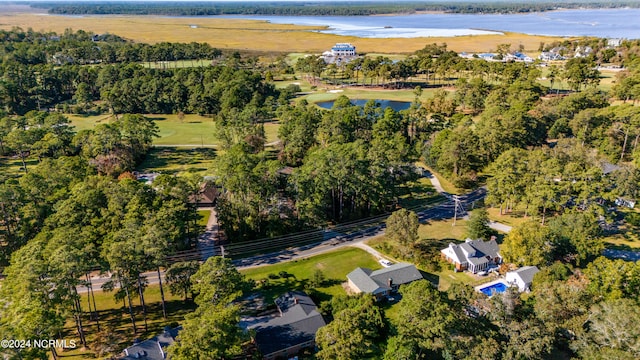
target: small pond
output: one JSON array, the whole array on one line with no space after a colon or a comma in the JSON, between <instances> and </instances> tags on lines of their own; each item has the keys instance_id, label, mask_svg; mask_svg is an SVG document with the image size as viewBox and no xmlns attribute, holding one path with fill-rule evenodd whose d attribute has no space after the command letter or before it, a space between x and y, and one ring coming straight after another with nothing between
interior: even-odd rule
<instances>
[{"instance_id":1,"label":"small pond","mask_svg":"<svg viewBox=\"0 0 640 360\"><path fill-rule=\"evenodd\" d=\"M396 111L405 110L409 108L412 102L399 101L389 100L382 100L376 99L378 100L374 100L379 104L382 109L387 109L385 108L390 107ZM330 109L333 107L334 101L324 101L322 102L315 103L323 109ZM363 107L370 100L366 99L351 99L350 102L355 105Z\"/></svg>"}]
</instances>

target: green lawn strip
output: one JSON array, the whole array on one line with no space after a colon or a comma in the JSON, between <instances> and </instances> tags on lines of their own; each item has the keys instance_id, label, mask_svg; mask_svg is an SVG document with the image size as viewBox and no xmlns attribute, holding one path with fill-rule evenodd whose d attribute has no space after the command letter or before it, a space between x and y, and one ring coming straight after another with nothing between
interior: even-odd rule
<instances>
[{"instance_id":1,"label":"green lawn strip","mask_svg":"<svg viewBox=\"0 0 640 360\"><path fill-rule=\"evenodd\" d=\"M278 139L278 131L280 124L276 121L274 122L270 122L264 123L264 128L266 140L267 143L271 143L277 141Z\"/></svg>"},{"instance_id":2,"label":"green lawn strip","mask_svg":"<svg viewBox=\"0 0 640 360\"><path fill-rule=\"evenodd\" d=\"M309 285L309 280L319 268L324 274L326 279L325 285L315 289L316 297L322 300L328 300L334 296L345 293L341 284L346 281L346 275L358 267L365 267L378 270L380 266L374 257L363 250L356 248L345 248L308 258L240 271L248 278L258 282L266 280L269 285L262 290L268 304L272 303L277 297L290 290L305 290ZM269 279L269 274L277 275L283 271L292 276L276 279Z\"/></svg>"},{"instance_id":3,"label":"green lawn strip","mask_svg":"<svg viewBox=\"0 0 640 360\"><path fill-rule=\"evenodd\" d=\"M451 194L464 194L466 190L458 188L442 175L427 165L423 162L418 162L418 165L425 168L435 176L439 181L443 189L447 192Z\"/></svg>"},{"instance_id":4,"label":"green lawn strip","mask_svg":"<svg viewBox=\"0 0 640 360\"><path fill-rule=\"evenodd\" d=\"M419 178L417 182L412 182L401 185L398 190L400 194L399 197L399 205L404 208L411 208L435 201L441 197L441 195L437 193L427 178Z\"/></svg>"},{"instance_id":5,"label":"green lawn strip","mask_svg":"<svg viewBox=\"0 0 640 360\"><path fill-rule=\"evenodd\" d=\"M209 210L197 210L199 216L198 223L197 221L198 226L206 227L207 224L211 214L211 211Z\"/></svg>"},{"instance_id":6,"label":"green lawn strip","mask_svg":"<svg viewBox=\"0 0 640 360\"><path fill-rule=\"evenodd\" d=\"M180 173L197 173L201 175L206 175L210 174L217 151L211 148L202 148L198 147L194 148L159 147L150 149L141 164L137 166L136 170L140 172Z\"/></svg>"},{"instance_id":7,"label":"green lawn strip","mask_svg":"<svg viewBox=\"0 0 640 360\"><path fill-rule=\"evenodd\" d=\"M0 156L0 174L12 177L20 177L25 173L23 167L22 160L18 157ZM38 163L37 159L35 157L30 157L25 160L26 165L28 171L32 167L37 165Z\"/></svg>"}]
</instances>

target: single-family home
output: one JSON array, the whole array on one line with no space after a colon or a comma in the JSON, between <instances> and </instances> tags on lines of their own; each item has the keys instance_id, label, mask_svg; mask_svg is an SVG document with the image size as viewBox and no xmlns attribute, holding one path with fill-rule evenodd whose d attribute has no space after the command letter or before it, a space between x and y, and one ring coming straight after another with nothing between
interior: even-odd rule
<instances>
[{"instance_id":1,"label":"single-family home","mask_svg":"<svg viewBox=\"0 0 640 360\"><path fill-rule=\"evenodd\" d=\"M414 265L406 263L398 263L382 269L373 271L371 269L358 267L347 275L348 283L349 288L355 293L366 293L374 295L379 300L395 291L397 291L400 285L406 284L414 281L423 279L422 275Z\"/></svg>"},{"instance_id":2,"label":"single-family home","mask_svg":"<svg viewBox=\"0 0 640 360\"><path fill-rule=\"evenodd\" d=\"M182 328L180 325L179 327L173 328L166 327L163 333L152 338L135 344L129 347L124 350L124 355L126 355L120 359L127 360L137 359L160 360L167 359L166 348L174 342L178 333Z\"/></svg>"},{"instance_id":3,"label":"single-family home","mask_svg":"<svg viewBox=\"0 0 640 360\"><path fill-rule=\"evenodd\" d=\"M534 275L540 271L536 266L525 266L513 271L506 272L505 279L509 285L513 286L517 286L520 292L523 292L529 290L533 280Z\"/></svg>"},{"instance_id":4,"label":"single-family home","mask_svg":"<svg viewBox=\"0 0 640 360\"><path fill-rule=\"evenodd\" d=\"M447 261L454 264L457 271L468 270L473 273L487 270L489 268L502 262L502 258L500 254L498 245L494 238L488 241L484 241L480 239L474 240L467 238L463 244L450 243L448 247L441 250L441 256Z\"/></svg>"},{"instance_id":5,"label":"single-family home","mask_svg":"<svg viewBox=\"0 0 640 360\"><path fill-rule=\"evenodd\" d=\"M255 330L254 340L264 359L289 358L297 354L302 350L308 348L315 349L315 336L318 329L326 324L313 301L306 293L299 291L289 291L275 300L278 311L277 315L265 316L254 321L248 328Z\"/></svg>"}]
</instances>

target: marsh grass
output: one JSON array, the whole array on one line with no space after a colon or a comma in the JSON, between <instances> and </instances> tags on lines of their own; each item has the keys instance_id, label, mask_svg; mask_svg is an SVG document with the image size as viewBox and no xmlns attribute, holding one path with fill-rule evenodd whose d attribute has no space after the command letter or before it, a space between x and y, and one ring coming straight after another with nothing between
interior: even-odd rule
<instances>
[{"instance_id":1,"label":"marsh grass","mask_svg":"<svg viewBox=\"0 0 640 360\"><path fill-rule=\"evenodd\" d=\"M493 51L502 43L522 44L526 51L534 52L542 41L548 43L560 39L556 37L526 35L506 32L501 35L483 35L451 37L401 38L384 39L362 38L319 33L323 26L303 26L269 23L265 21L239 19L162 17L156 16L91 16L73 17L53 15L25 14L2 14L0 18L0 28L7 30L17 26L22 28L63 33L65 29L92 31L96 33L107 33L116 34L137 42L156 43L165 41L172 42L205 42L222 50L248 50L287 53L320 53L327 50L338 41L355 43L360 53L405 54L411 53L433 43L446 43L449 49L456 51L479 52Z\"/></svg>"}]
</instances>

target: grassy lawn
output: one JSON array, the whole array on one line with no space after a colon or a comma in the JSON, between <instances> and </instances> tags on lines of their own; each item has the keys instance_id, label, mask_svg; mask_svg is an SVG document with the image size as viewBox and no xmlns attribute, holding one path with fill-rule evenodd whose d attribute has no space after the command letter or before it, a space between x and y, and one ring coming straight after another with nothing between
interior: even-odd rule
<instances>
[{"instance_id":1,"label":"grassy lawn","mask_svg":"<svg viewBox=\"0 0 640 360\"><path fill-rule=\"evenodd\" d=\"M159 138L154 139L154 145L158 145L167 146L171 145L194 146L215 146L218 144L214 136L214 123L210 117L201 116L196 114L186 114L182 120L176 114L160 115L148 114L147 116L154 120L158 126L159 130ZM109 122L114 120L112 116L104 115L90 116L66 115L77 130L90 129L101 123ZM265 132L267 136L267 142L272 142L277 140L277 134L278 122L265 123Z\"/></svg>"},{"instance_id":2,"label":"grassy lawn","mask_svg":"<svg viewBox=\"0 0 640 360\"><path fill-rule=\"evenodd\" d=\"M611 248L625 250L636 250L640 249L640 233L637 228L630 224L626 222L618 229L618 231L616 234L610 235L604 238L603 239L606 247ZM625 215L631 212L640 212L638 209L622 209L622 211Z\"/></svg>"},{"instance_id":3,"label":"grassy lawn","mask_svg":"<svg viewBox=\"0 0 640 360\"><path fill-rule=\"evenodd\" d=\"M447 193L454 194L461 194L465 193L465 190L463 189L458 188L454 185L448 180L440 174L428 166L423 162L418 162L417 164L425 168L431 172L439 181L442 187Z\"/></svg>"},{"instance_id":4,"label":"grassy lawn","mask_svg":"<svg viewBox=\"0 0 640 360\"><path fill-rule=\"evenodd\" d=\"M291 80L282 80L274 81L274 85L279 89L285 88L290 85L298 85L300 88L301 92L310 92L311 90L311 86L309 82L305 80L298 74L297 79Z\"/></svg>"},{"instance_id":5,"label":"grassy lawn","mask_svg":"<svg viewBox=\"0 0 640 360\"><path fill-rule=\"evenodd\" d=\"M411 208L422 205L426 203L431 203L444 197L437 193L427 178L419 178L417 182L409 183L402 185L399 189L400 194L399 199L399 205L404 208Z\"/></svg>"},{"instance_id":6,"label":"grassy lawn","mask_svg":"<svg viewBox=\"0 0 640 360\"><path fill-rule=\"evenodd\" d=\"M532 216L524 217L524 211L514 211L508 214L499 215L500 209L498 208L487 208L488 215L490 220L494 221L511 226L516 226L528 221L532 219Z\"/></svg>"},{"instance_id":7,"label":"grassy lawn","mask_svg":"<svg viewBox=\"0 0 640 360\"><path fill-rule=\"evenodd\" d=\"M206 227L207 224L211 214L211 211L209 210L197 210L199 217L197 224L199 226Z\"/></svg>"},{"instance_id":8,"label":"grassy lawn","mask_svg":"<svg viewBox=\"0 0 640 360\"><path fill-rule=\"evenodd\" d=\"M23 175L24 171L21 159L17 157L0 156L0 173L9 177L19 177ZM28 158L25 160L27 167L27 171L31 167L35 166L39 163L35 157L33 158Z\"/></svg>"},{"instance_id":9,"label":"grassy lawn","mask_svg":"<svg viewBox=\"0 0 640 360\"><path fill-rule=\"evenodd\" d=\"M466 227L467 220L461 219L457 219L455 226L453 224L453 219L449 220L441 220L431 221L427 224L421 224L418 230L418 234L421 239L448 240L464 240L466 237L467 225Z\"/></svg>"},{"instance_id":10,"label":"grassy lawn","mask_svg":"<svg viewBox=\"0 0 640 360\"><path fill-rule=\"evenodd\" d=\"M358 248L346 248L300 260L255 268L241 271L247 278L259 281L268 281L268 286L263 292L266 298L267 303L272 303L274 299L285 292L293 289L304 290L316 270L321 270L326 277L325 285L316 289L316 295L322 300L328 300L333 296L345 293L341 284L346 281L346 275L357 267L366 267L372 269L377 269L381 267L373 256ZM270 274L278 275L281 271L291 275L285 278L269 279Z\"/></svg>"},{"instance_id":11,"label":"grassy lawn","mask_svg":"<svg viewBox=\"0 0 640 360\"><path fill-rule=\"evenodd\" d=\"M202 175L206 175L210 173L216 154L216 150L209 148L183 148L162 147L158 148L152 148L146 156L142 163L136 168L137 171L142 172L177 173L196 173Z\"/></svg>"}]
</instances>

